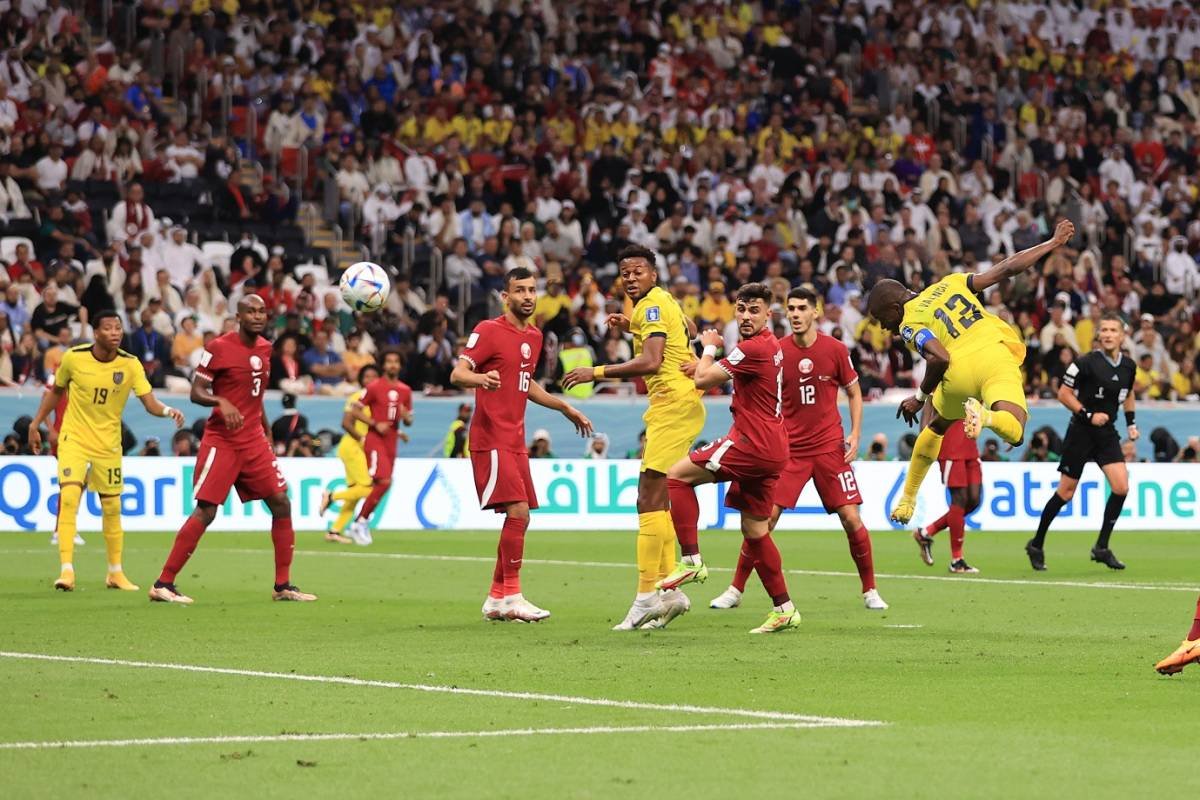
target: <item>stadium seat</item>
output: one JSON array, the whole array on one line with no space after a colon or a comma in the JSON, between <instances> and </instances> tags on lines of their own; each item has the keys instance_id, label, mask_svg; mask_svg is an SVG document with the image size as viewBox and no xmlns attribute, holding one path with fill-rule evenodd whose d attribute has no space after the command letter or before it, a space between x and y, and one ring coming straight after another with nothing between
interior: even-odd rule
<instances>
[{"instance_id":1,"label":"stadium seat","mask_svg":"<svg viewBox=\"0 0 1200 800\"><path fill-rule=\"evenodd\" d=\"M21 236L6 236L0 239L0 258L6 262L10 263L15 260L16 247L21 244L26 244L29 248L31 258L36 258L36 254L31 239Z\"/></svg>"},{"instance_id":2,"label":"stadium seat","mask_svg":"<svg viewBox=\"0 0 1200 800\"><path fill-rule=\"evenodd\" d=\"M235 249L233 244L223 241L204 241L201 246L202 251L225 276L229 274L230 259Z\"/></svg>"}]
</instances>

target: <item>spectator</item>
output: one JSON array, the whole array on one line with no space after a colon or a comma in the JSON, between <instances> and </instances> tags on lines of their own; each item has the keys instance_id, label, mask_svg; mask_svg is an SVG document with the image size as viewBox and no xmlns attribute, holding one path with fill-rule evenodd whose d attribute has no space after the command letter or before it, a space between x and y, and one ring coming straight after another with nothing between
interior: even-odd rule
<instances>
[{"instance_id":1,"label":"spectator","mask_svg":"<svg viewBox=\"0 0 1200 800\"><path fill-rule=\"evenodd\" d=\"M118 244L131 240L135 241L145 232L155 232L157 225L153 210L144 202L144 190L140 183L133 183L128 186L125 200L118 202L113 208L108 226L108 235L110 240Z\"/></svg>"},{"instance_id":2,"label":"spectator","mask_svg":"<svg viewBox=\"0 0 1200 800\"><path fill-rule=\"evenodd\" d=\"M873 438L868 448L866 460L871 461L886 461L890 460L888 453L888 443L887 436L882 433L877 433Z\"/></svg>"},{"instance_id":3,"label":"spectator","mask_svg":"<svg viewBox=\"0 0 1200 800\"><path fill-rule=\"evenodd\" d=\"M538 429L534 431L531 443L529 447L529 458L551 459L556 457L551 449L551 440L549 432L544 429Z\"/></svg>"},{"instance_id":4,"label":"spectator","mask_svg":"<svg viewBox=\"0 0 1200 800\"><path fill-rule=\"evenodd\" d=\"M47 346L53 340L57 340L63 330L70 330L72 325L81 321L79 317L80 310L78 306L58 301L59 290L57 285L52 282L47 284L42 296L42 302L34 309L30 321L31 328L42 346Z\"/></svg>"},{"instance_id":5,"label":"spectator","mask_svg":"<svg viewBox=\"0 0 1200 800\"><path fill-rule=\"evenodd\" d=\"M52 142L48 149L48 153L35 163L36 178L35 185L43 195L56 195L64 190L69 176L69 169L63 158L63 145L57 142Z\"/></svg>"},{"instance_id":6,"label":"spectator","mask_svg":"<svg viewBox=\"0 0 1200 800\"><path fill-rule=\"evenodd\" d=\"M184 429L176 432L172 438L172 455L178 457L194 458L196 453L196 441L191 431Z\"/></svg>"},{"instance_id":7,"label":"spectator","mask_svg":"<svg viewBox=\"0 0 1200 800\"><path fill-rule=\"evenodd\" d=\"M319 329L313 332L311 347L304 352L302 360L306 372L312 376L315 390L321 394L348 394L355 391L355 386L347 380L347 368L341 356L329 349L329 337L325 330Z\"/></svg>"},{"instance_id":8,"label":"spectator","mask_svg":"<svg viewBox=\"0 0 1200 800\"><path fill-rule=\"evenodd\" d=\"M597 433L586 442L585 449L584 458L589 460L600 459L607 459L610 445L609 439L607 435L603 433Z\"/></svg>"},{"instance_id":9,"label":"spectator","mask_svg":"<svg viewBox=\"0 0 1200 800\"><path fill-rule=\"evenodd\" d=\"M140 313L141 325L135 330L126 333L125 349L141 360L147 378L153 387L163 388L171 360L169 339L154 328L154 317L158 310L151 304Z\"/></svg>"},{"instance_id":10,"label":"spectator","mask_svg":"<svg viewBox=\"0 0 1200 800\"><path fill-rule=\"evenodd\" d=\"M278 389L291 394L311 394L313 389L313 379L307 372L302 360L298 356L298 336L294 333L287 333L277 338L271 366L271 388Z\"/></svg>"},{"instance_id":11,"label":"spectator","mask_svg":"<svg viewBox=\"0 0 1200 800\"><path fill-rule=\"evenodd\" d=\"M294 444L301 436L309 433L309 423L307 418L299 412L296 406L296 395L289 393L285 393L280 400L284 409L282 415L273 422L271 426L272 437L277 455L293 455L296 448Z\"/></svg>"},{"instance_id":12,"label":"spectator","mask_svg":"<svg viewBox=\"0 0 1200 800\"><path fill-rule=\"evenodd\" d=\"M456 419L451 423L444 442L442 455L447 458L466 458L470 457L469 446L469 426L474 409L470 403L461 403L458 407Z\"/></svg>"}]
</instances>

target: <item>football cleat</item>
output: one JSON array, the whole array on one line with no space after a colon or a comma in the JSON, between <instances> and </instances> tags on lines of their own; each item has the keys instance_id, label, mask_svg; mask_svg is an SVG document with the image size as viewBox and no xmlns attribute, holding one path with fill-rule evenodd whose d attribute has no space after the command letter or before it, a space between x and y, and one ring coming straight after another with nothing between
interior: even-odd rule
<instances>
[{"instance_id":1,"label":"football cleat","mask_svg":"<svg viewBox=\"0 0 1200 800\"><path fill-rule=\"evenodd\" d=\"M644 601L635 601L623 621L611 629L618 631L629 631L641 628L653 620L657 620L666 614L667 610L660 596L656 594Z\"/></svg>"},{"instance_id":2,"label":"football cleat","mask_svg":"<svg viewBox=\"0 0 1200 800\"><path fill-rule=\"evenodd\" d=\"M74 544L77 546L81 546L86 545L86 542L80 534L76 533L74 536ZM53 546L57 546L58 542L58 533L53 531L50 543Z\"/></svg>"},{"instance_id":3,"label":"football cleat","mask_svg":"<svg viewBox=\"0 0 1200 800\"><path fill-rule=\"evenodd\" d=\"M973 397L967 399L964 405L964 418L963 423L964 433L968 439L975 440L981 435L983 428L989 425L991 414L978 399Z\"/></svg>"},{"instance_id":4,"label":"football cleat","mask_svg":"<svg viewBox=\"0 0 1200 800\"><path fill-rule=\"evenodd\" d=\"M179 592L173 583L162 583L156 581L154 586L149 591L149 597L151 601L158 602L185 604L189 604L193 603L193 599Z\"/></svg>"},{"instance_id":5,"label":"football cleat","mask_svg":"<svg viewBox=\"0 0 1200 800\"><path fill-rule=\"evenodd\" d=\"M915 511L915 498L911 498L901 497L897 504L891 513L891 519L896 522L902 525L909 523Z\"/></svg>"},{"instance_id":6,"label":"football cleat","mask_svg":"<svg viewBox=\"0 0 1200 800\"><path fill-rule=\"evenodd\" d=\"M349 530L351 539L357 544L361 546L368 546L374 541L370 530L369 523L365 520L356 520L351 526Z\"/></svg>"},{"instance_id":7,"label":"football cleat","mask_svg":"<svg viewBox=\"0 0 1200 800\"><path fill-rule=\"evenodd\" d=\"M871 610L886 610L890 607L882 598L876 589L872 589L862 594L865 608Z\"/></svg>"},{"instance_id":8,"label":"football cleat","mask_svg":"<svg viewBox=\"0 0 1200 800\"><path fill-rule=\"evenodd\" d=\"M272 595L272 599L276 601L309 602L318 600L316 595L304 592L294 585L289 583L282 585L282 588L274 589Z\"/></svg>"},{"instance_id":9,"label":"football cleat","mask_svg":"<svg viewBox=\"0 0 1200 800\"><path fill-rule=\"evenodd\" d=\"M59 578L54 582L53 587L58 590L66 592L74 591L75 585L75 574L72 568L61 569Z\"/></svg>"},{"instance_id":10,"label":"football cleat","mask_svg":"<svg viewBox=\"0 0 1200 800\"><path fill-rule=\"evenodd\" d=\"M701 561L695 564L688 564L681 561L669 575L656 583L656 588L664 592L676 589L684 585L695 582L702 583L706 581L708 576L707 566Z\"/></svg>"},{"instance_id":11,"label":"football cleat","mask_svg":"<svg viewBox=\"0 0 1200 800\"><path fill-rule=\"evenodd\" d=\"M932 551L933 538L923 533L922 529L919 528L914 531L912 535L919 548L921 560L928 566L933 566L935 562Z\"/></svg>"},{"instance_id":12,"label":"football cleat","mask_svg":"<svg viewBox=\"0 0 1200 800\"><path fill-rule=\"evenodd\" d=\"M960 558L951 562L949 566L949 572L959 574L977 574L979 570L971 566L964 559Z\"/></svg>"},{"instance_id":13,"label":"football cleat","mask_svg":"<svg viewBox=\"0 0 1200 800\"><path fill-rule=\"evenodd\" d=\"M742 592L731 586L720 595L710 601L710 608L717 609L731 609L739 606L742 598Z\"/></svg>"},{"instance_id":14,"label":"football cleat","mask_svg":"<svg viewBox=\"0 0 1200 800\"><path fill-rule=\"evenodd\" d=\"M1047 568L1045 564L1043 549L1034 545L1034 540L1031 539L1026 543L1025 550L1030 562L1031 567L1036 571L1046 571Z\"/></svg>"},{"instance_id":15,"label":"football cleat","mask_svg":"<svg viewBox=\"0 0 1200 800\"><path fill-rule=\"evenodd\" d=\"M124 591L136 591L141 588L139 586L131 582L123 572L120 571L116 572L108 572L106 579L106 587L110 589L116 589Z\"/></svg>"},{"instance_id":16,"label":"football cleat","mask_svg":"<svg viewBox=\"0 0 1200 800\"><path fill-rule=\"evenodd\" d=\"M348 544L353 542L354 540L337 532L330 530L328 530L325 535L324 539L328 542L343 544Z\"/></svg>"},{"instance_id":17,"label":"football cleat","mask_svg":"<svg viewBox=\"0 0 1200 800\"><path fill-rule=\"evenodd\" d=\"M1093 547L1091 550L1091 560L1105 565L1114 570L1124 570L1126 565L1118 559L1110 549Z\"/></svg>"},{"instance_id":18,"label":"football cleat","mask_svg":"<svg viewBox=\"0 0 1200 800\"><path fill-rule=\"evenodd\" d=\"M1200 639L1194 640L1184 640L1175 651L1155 665L1155 669L1161 674L1170 675L1178 673L1188 664L1200 662Z\"/></svg>"},{"instance_id":19,"label":"football cleat","mask_svg":"<svg viewBox=\"0 0 1200 800\"><path fill-rule=\"evenodd\" d=\"M489 595L482 607L481 612L485 620L494 621L503 621L508 619L503 613L503 598L494 598Z\"/></svg>"},{"instance_id":20,"label":"football cleat","mask_svg":"<svg viewBox=\"0 0 1200 800\"><path fill-rule=\"evenodd\" d=\"M654 621L657 627L664 627L676 618L685 614L690 610L691 606L690 600L685 593L677 589L662 593L661 598L666 610L661 618Z\"/></svg>"},{"instance_id":21,"label":"football cleat","mask_svg":"<svg viewBox=\"0 0 1200 800\"><path fill-rule=\"evenodd\" d=\"M522 622L539 622L551 616L550 612L534 605L528 601L520 593L503 598L502 613L505 619Z\"/></svg>"},{"instance_id":22,"label":"football cleat","mask_svg":"<svg viewBox=\"0 0 1200 800\"><path fill-rule=\"evenodd\" d=\"M750 633L756 634L775 633L800 627L801 617L797 610L783 612L772 610L762 625L751 630Z\"/></svg>"},{"instance_id":23,"label":"football cleat","mask_svg":"<svg viewBox=\"0 0 1200 800\"><path fill-rule=\"evenodd\" d=\"M333 501L332 494L328 491L324 491L322 495L319 513L320 516L324 516L328 511Z\"/></svg>"}]
</instances>

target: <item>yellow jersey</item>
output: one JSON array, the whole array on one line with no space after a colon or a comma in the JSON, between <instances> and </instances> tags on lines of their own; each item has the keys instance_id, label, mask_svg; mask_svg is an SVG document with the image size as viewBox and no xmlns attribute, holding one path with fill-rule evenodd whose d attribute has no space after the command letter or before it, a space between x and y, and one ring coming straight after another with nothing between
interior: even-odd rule
<instances>
[{"instance_id":1,"label":"yellow jersey","mask_svg":"<svg viewBox=\"0 0 1200 800\"><path fill-rule=\"evenodd\" d=\"M337 452L338 457L344 460L348 455L363 454L364 452L361 443L353 437L348 435L343 435L339 441ZM344 413L352 411L355 405L361 402L365 389L361 389L349 396L344 406ZM365 436L369 429L369 424L356 420L353 427L356 434L360 437ZM361 414L369 419L372 414L368 407L364 406L358 410Z\"/></svg>"},{"instance_id":2,"label":"yellow jersey","mask_svg":"<svg viewBox=\"0 0 1200 800\"><path fill-rule=\"evenodd\" d=\"M698 396L694 381L682 373L679 367L696 359L689 345L690 339L683 312L675 298L660 287L654 286L634 307L630 322L630 330L634 340L634 353L638 356L642 352L646 339L653 336L665 336L665 342L663 363L656 374L646 376L645 381L652 404L680 400L691 400Z\"/></svg>"},{"instance_id":3,"label":"yellow jersey","mask_svg":"<svg viewBox=\"0 0 1200 800\"><path fill-rule=\"evenodd\" d=\"M130 391L140 397L152 391L140 359L120 349L112 360L105 362L98 361L92 351L92 344L73 346L64 356L55 377L55 386L67 390L68 403L59 438L60 445L71 442L88 452L121 454L121 417Z\"/></svg>"},{"instance_id":4,"label":"yellow jersey","mask_svg":"<svg viewBox=\"0 0 1200 800\"><path fill-rule=\"evenodd\" d=\"M935 338L944 345L952 356L969 354L993 345L1002 344L1015 356L1023 361L1025 346L1010 326L998 317L988 312L973 290L972 275L955 273L933 284L905 304L900 330L901 338L918 354L930 337Z\"/></svg>"}]
</instances>

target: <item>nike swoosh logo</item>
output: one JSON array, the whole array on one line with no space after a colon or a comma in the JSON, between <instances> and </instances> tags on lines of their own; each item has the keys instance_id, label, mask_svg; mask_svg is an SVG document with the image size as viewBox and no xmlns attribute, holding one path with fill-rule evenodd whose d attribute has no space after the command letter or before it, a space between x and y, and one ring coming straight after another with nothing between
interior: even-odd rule
<instances>
[{"instance_id":1,"label":"nike swoosh logo","mask_svg":"<svg viewBox=\"0 0 1200 800\"><path fill-rule=\"evenodd\" d=\"M522 562L522 560L510 560L509 564L516 565L520 565Z\"/></svg>"},{"instance_id":2,"label":"nike swoosh logo","mask_svg":"<svg viewBox=\"0 0 1200 800\"><path fill-rule=\"evenodd\" d=\"M805 383L809 382L814 379L811 377L807 377L809 378L802 378L800 379L800 383Z\"/></svg>"},{"instance_id":3,"label":"nike swoosh logo","mask_svg":"<svg viewBox=\"0 0 1200 800\"><path fill-rule=\"evenodd\" d=\"M525 369L531 366L532 366L532 362L528 362L530 363L521 363L520 366L521 369Z\"/></svg>"}]
</instances>

